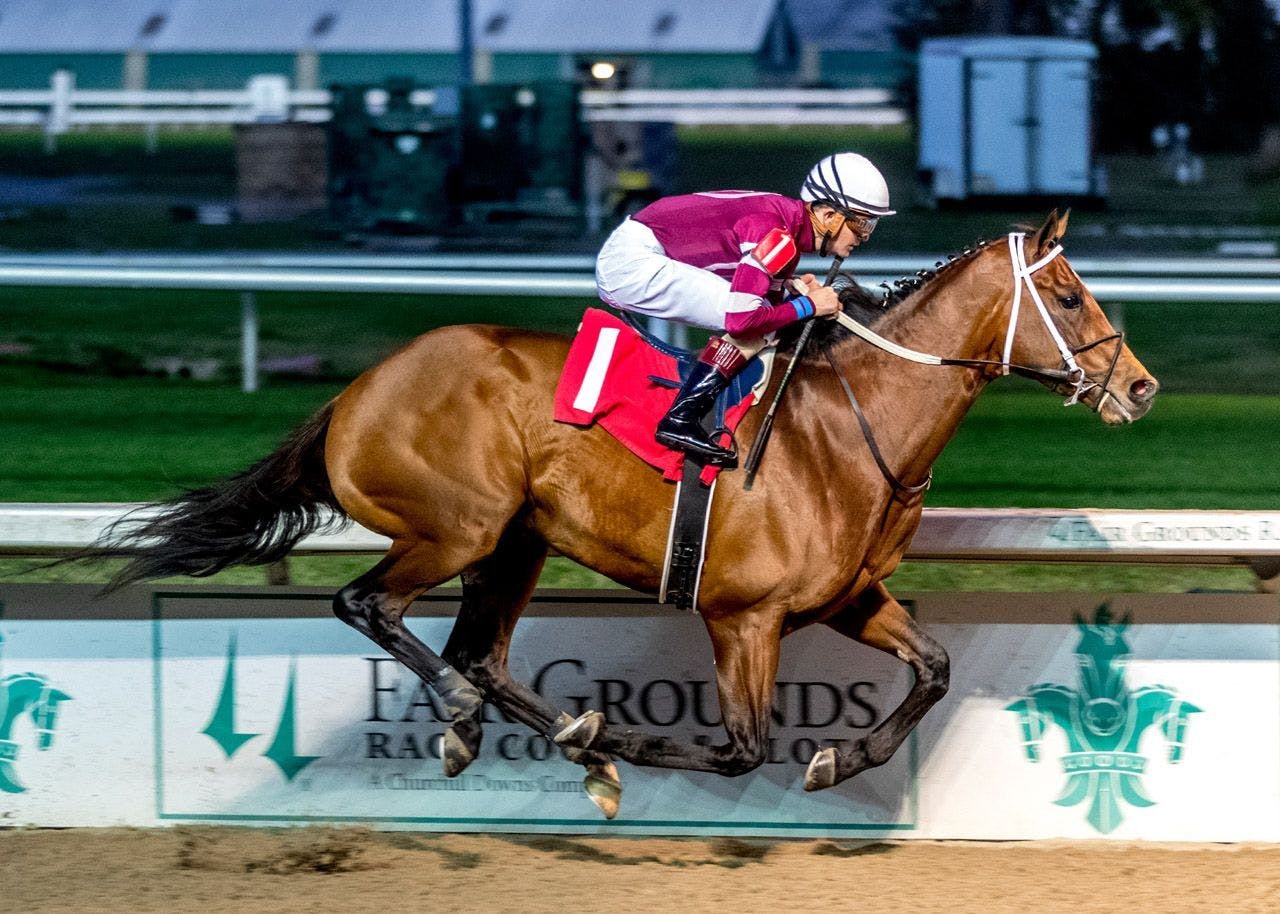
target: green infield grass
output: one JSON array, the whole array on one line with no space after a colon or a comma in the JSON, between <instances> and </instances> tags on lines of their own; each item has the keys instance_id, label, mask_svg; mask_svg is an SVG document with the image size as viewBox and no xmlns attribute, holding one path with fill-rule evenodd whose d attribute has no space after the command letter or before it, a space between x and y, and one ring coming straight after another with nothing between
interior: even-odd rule
<instances>
[{"instance_id":1,"label":"green infield grass","mask_svg":"<svg viewBox=\"0 0 1280 914\"><path fill-rule=\"evenodd\" d=\"M1280 509L1274 454L1280 451L1280 397L1194 394L1164 394L1147 418L1131 426L1108 428L1082 406L1063 410L1060 399L1024 381L1002 381L982 396L937 464L929 504L938 506L1107 507L1121 508ZM236 471L274 448L287 431L341 388L335 384L278 383L250 396L229 385L138 378L111 378L8 369L0 372L0 393L6 405L0 417L0 501L149 501Z\"/></svg>"},{"instance_id":2,"label":"green infield grass","mask_svg":"<svg viewBox=\"0 0 1280 914\"><path fill-rule=\"evenodd\" d=\"M0 287L0 368L42 366L71 373L128 375L142 373L150 361L163 358L218 360L224 381L238 378L240 303L238 294L207 291L28 288ZM323 376L339 381L351 378L419 334L438 326L467 322L492 323L572 333L589 299L494 296L435 296L265 293L258 295L261 359L313 357ZM1132 349L1160 381L1166 393L1280 394L1280 326L1274 305L1153 303L1125 306L1122 317Z\"/></svg>"},{"instance_id":3,"label":"green infield grass","mask_svg":"<svg viewBox=\"0 0 1280 914\"><path fill-rule=\"evenodd\" d=\"M982 397L938 463L929 506L1280 509L1280 487L1275 485L1274 455L1280 448L1280 396L1168 393L1141 423L1109 429L1083 408L1063 410L1058 399L1026 382L1003 382ZM339 384L275 383L250 396L229 385L139 378L113 378L10 366L0 371L0 397L7 406L0 416L0 501L145 501L159 499L236 471L275 447L287 430L341 389ZM905 566L893 580L898 589L1051 589L1124 590L1249 589L1250 573L1236 569L912 564ZM372 562L367 556L292 559L291 574L296 583L334 585L347 581ZM57 569L21 574L31 563L9 559L0 564L0 578L15 580L103 580L108 569ZM601 586L605 580L560 558L551 561L542 586ZM215 579L219 583L263 582L264 569L236 569Z\"/></svg>"}]
</instances>

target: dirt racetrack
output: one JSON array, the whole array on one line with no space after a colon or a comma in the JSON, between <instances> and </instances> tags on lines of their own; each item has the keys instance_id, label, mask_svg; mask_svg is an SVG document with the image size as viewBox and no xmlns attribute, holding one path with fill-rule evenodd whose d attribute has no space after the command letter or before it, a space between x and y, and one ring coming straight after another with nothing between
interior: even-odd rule
<instances>
[{"instance_id":1,"label":"dirt racetrack","mask_svg":"<svg viewBox=\"0 0 1280 914\"><path fill-rule=\"evenodd\" d=\"M1271 914L1280 911L1280 845L1145 845L1106 843L856 842L442 835L339 829L262 830L229 828L0 830L0 912L340 912L435 911L457 914L511 910L526 914L567 911L714 912L845 910L866 913L916 911L980 914L1072 912Z\"/></svg>"}]
</instances>

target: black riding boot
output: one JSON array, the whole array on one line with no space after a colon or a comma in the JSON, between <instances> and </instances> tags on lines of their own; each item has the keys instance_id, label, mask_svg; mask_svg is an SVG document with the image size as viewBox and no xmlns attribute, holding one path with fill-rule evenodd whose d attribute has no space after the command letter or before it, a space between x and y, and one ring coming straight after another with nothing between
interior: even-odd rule
<instances>
[{"instance_id":1,"label":"black riding boot","mask_svg":"<svg viewBox=\"0 0 1280 914\"><path fill-rule=\"evenodd\" d=\"M714 442L702 426L702 420L712 409L718 395L747 361L736 347L714 337L695 363L682 385L672 406L657 426L655 439L667 447L694 455L702 462L716 467L733 468L738 464L737 453Z\"/></svg>"}]
</instances>

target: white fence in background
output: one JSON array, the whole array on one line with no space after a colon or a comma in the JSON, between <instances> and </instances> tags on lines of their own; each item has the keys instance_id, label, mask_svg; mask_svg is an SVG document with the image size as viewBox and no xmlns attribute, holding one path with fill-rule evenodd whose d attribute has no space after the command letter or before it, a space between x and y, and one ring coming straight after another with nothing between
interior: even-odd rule
<instances>
[{"instance_id":1,"label":"white fence in background","mask_svg":"<svg viewBox=\"0 0 1280 914\"><path fill-rule=\"evenodd\" d=\"M330 118L330 92L321 89L307 90L291 89L287 77L267 74L252 77L243 90L77 90L73 73L62 69L54 73L48 90L0 90L0 125L42 127L50 140L76 127L111 126L142 126L153 130L161 126L227 125L279 121L325 122ZM906 123L906 112L894 104L890 91L875 89L821 90L585 90L580 94L584 120L591 122L670 122L680 124L770 124L890 125ZM384 89L372 88L365 99L372 111L385 106L388 97ZM410 96L415 105L430 106L436 98L432 90L416 90Z\"/></svg>"},{"instance_id":2,"label":"white fence in background","mask_svg":"<svg viewBox=\"0 0 1280 914\"><path fill-rule=\"evenodd\" d=\"M242 258L45 256L19 255L0 260L0 286L222 290L239 292L241 308L242 387L247 393L258 389L258 315L255 293L265 291L422 294L427 295L506 295L514 298L555 297L597 298L591 259L532 256L398 257L383 258L247 255ZM1081 261L1076 265L1117 326L1122 324L1119 308L1123 303L1210 302L1221 304L1280 304L1280 264L1273 260L1251 262L1243 272L1237 262L1220 260L1118 261L1110 268L1102 261ZM873 287L929 265L937 259L929 255L904 255L898 258L850 258L845 264L863 284ZM799 270L821 274L827 269L823 260L803 257ZM555 269L538 269L540 262Z\"/></svg>"},{"instance_id":3,"label":"white fence in background","mask_svg":"<svg viewBox=\"0 0 1280 914\"><path fill-rule=\"evenodd\" d=\"M1177 511L1078 509L983 509L925 508L922 523L907 552L907 558L917 561L1143 563L1249 566L1264 580L1273 581L1280 575L1280 511ZM111 525L142 505L113 503L0 503L0 555L60 555L90 545ZM355 524L345 529L308 536L294 549L295 554L382 554L390 541Z\"/></svg>"}]
</instances>

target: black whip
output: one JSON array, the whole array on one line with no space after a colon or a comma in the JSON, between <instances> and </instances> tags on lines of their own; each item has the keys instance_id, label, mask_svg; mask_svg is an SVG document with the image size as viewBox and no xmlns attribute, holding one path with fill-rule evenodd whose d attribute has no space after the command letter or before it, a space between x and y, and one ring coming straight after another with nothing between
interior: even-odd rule
<instances>
[{"instance_id":1,"label":"black whip","mask_svg":"<svg viewBox=\"0 0 1280 914\"><path fill-rule=\"evenodd\" d=\"M754 440L744 466L745 473L744 490L750 491L766 445L771 433L776 413L783 396L788 387L793 372L800 361L815 324L816 316L807 322L796 342L792 358L783 376L773 401ZM828 287L833 282L842 265L843 257L835 257L823 284Z\"/></svg>"}]
</instances>

